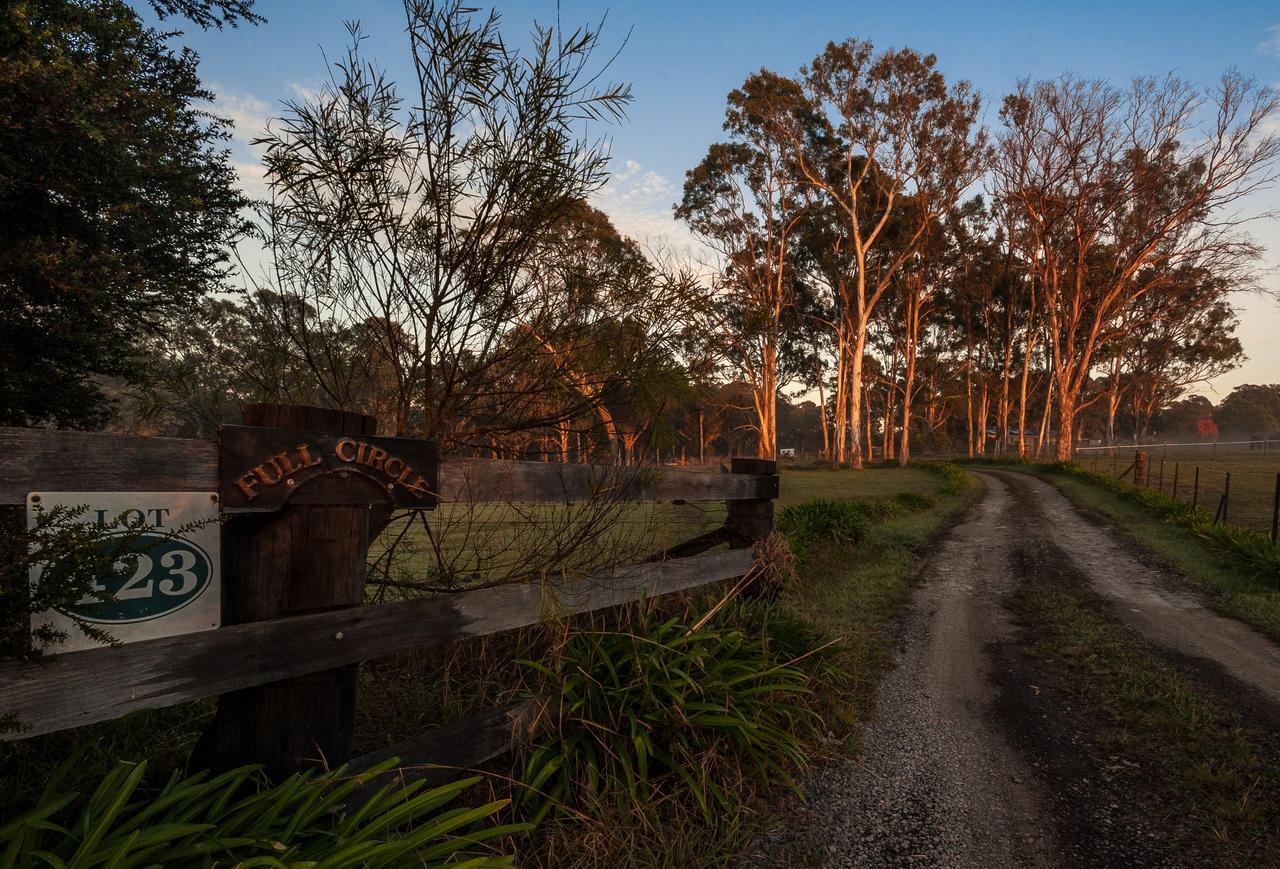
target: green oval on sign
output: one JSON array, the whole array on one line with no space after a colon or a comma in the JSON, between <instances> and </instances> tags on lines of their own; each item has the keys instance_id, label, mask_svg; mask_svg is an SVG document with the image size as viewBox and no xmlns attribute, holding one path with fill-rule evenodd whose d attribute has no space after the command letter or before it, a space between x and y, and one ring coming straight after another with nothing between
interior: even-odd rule
<instances>
[{"instance_id":1,"label":"green oval on sign","mask_svg":"<svg viewBox=\"0 0 1280 869\"><path fill-rule=\"evenodd\" d=\"M212 561L204 550L188 541L157 534L142 534L135 544L136 551L124 554L116 561L116 572L96 581L95 592L72 605L61 609L65 613L92 623L115 624L145 621L171 614L195 600L208 588L212 574Z\"/></svg>"}]
</instances>

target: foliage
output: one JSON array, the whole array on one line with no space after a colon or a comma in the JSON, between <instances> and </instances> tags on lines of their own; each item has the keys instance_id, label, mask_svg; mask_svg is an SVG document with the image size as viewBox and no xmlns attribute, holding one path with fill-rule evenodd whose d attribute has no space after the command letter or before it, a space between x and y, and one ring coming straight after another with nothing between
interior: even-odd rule
<instances>
[{"instance_id":1,"label":"foliage","mask_svg":"<svg viewBox=\"0 0 1280 869\"><path fill-rule=\"evenodd\" d=\"M0 607L7 630L0 641L13 654L26 652L29 615L68 606L88 596L102 596L94 587L103 575L126 575L131 568L125 557L149 528L141 516L132 519L123 515L116 517L114 522L100 524L84 521L87 505L57 505L47 510L37 506L30 528L14 529L5 549L14 555L0 560ZM31 638L37 650L47 648L66 637L47 624L32 629ZM72 616L86 635L105 643L112 640L106 632ZM29 571L36 565L45 567L41 582L33 588L28 579Z\"/></svg>"},{"instance_id":2,"label":"foliage","mask_svg":"<svg viewBox=\"0 0 1280 869\"><path fill-rule=\"evenodd\" d=\"M237 212L246 205L224 146L230 126L198 105L214 97L197 79L195 53L170 48L164 34L143 25L137 14L120 0L29 0L5 4L0 16L0 209L7 227L0 240L0 368L7 373L0 385L0 424L23 425L51 422L64 427L92 427L108 418L112 408L97 379L106 376L138 377L135 347L141 336L161 332L165 319L223 284L230 246L244 229ZM182 1L173 7L208 7L212 4Z\"/></svg>"},{"instance_id":3,"label":"foliage","mask_svg":"<svg viewBox=\"0 0 1280 869\"><path fill-rule=\"evenodd\" d=\"M471 866L510 866L510 858L491 856L486 844L529 829L524 824L496 825L490 821L509 801L501 800L474 807L446 808L480 779L466 778L428 790L421 781L379 787L367 796L356 791L398 763L394 758L361 774L348 775L345 768L321 775L311 771L295 774L277 785L264 785L258 777L259 767L241 767L214 777L203 771L184 777L175 772L158 794L149 798L138 792L147 763L122 763L108 774L82 805L77 804L78 793L59 792L58 776L51 780L38 806L0 827L0 848L14 869L42 866L76 867L169 865L314 866L436 866L469 857ZM357 810L346 807L352 797L362 800Z\"/></svg>"},{"instance_id":4,"label":"foliage","mask_svg":"<svg viewBox=\"0 0 1280 869\"><path fill-rule=\"evenodd\" d=\"M736 795L728 783L741 776L764 782L791 782L791 770L805 763L804 736L820 722L805 704L815 666L821 664L819 637L773 604L739 599L719 608L660 620L652 606L639 607L628 630L582 630L573 632L551 661L522 663L541 677L543 693L557 699L555 734L536 745L527 758L522 781L528 790L522 801L539 819L561 806L599 813L671 799L700 811L709 823L718 810L732 811Z\"/></svg>"},{"instance_id":5,"label":"foliage","mask_svg":"<svg viewBox=\"0 0 1280 869\"><path fill-rule=\"evenodd\" d=\"M1213 412L1213 420L1218 428L1234 436L1244 437L1273 435L1280 432L1280 384L1259 385L1245 384L1235 387Z\"/></svg>"},{"instance_id":6,"label":"foliage","mask_svg":"<svg viewBox=\"0 0 1280 869\"><path fill-rule=\"evenodd\" d=\"M254 24L263 23L266 19L252 11L257 0L147 0L161 21L175 15L185 17L204 29L215 27L221 30L225 24L236 28L241 21Z\"/></svg>"},{"instance_id":7,"label":"foliage","mask_svg":"<svg viewBox=\"0 0 1280 869\"><path fill-rule=\"evenodd\" d=\"M800 504L786 506L779 511L776 520L777 531L786 537L794 552L802 557L821 544L854 545L864 539L871 525L883 511L872 502L863 500L829 500L816 498Z\"/></svg>"},{"instance_id":8,"label":"foliage","mask_svg":"<svg viewBox=\"0 0 1280 869\"><path fill-rule=\"evenodd\" d=\"M905 491L894 494L890 502L890 510L895 513L909 513L932 509L937 506L937 500L931 496L920 492Z\"/></svg>"},{"instance_id":9,"label":"foliage","mask_svg":"<svg viewBox=\"0 0 1280 869\"><path fill-rule=\"evenodd\" d=\"M670 321L685 282L656 274L599 214L582 203L607 181L608 150L586 133L589 123L621 119L631 99L628 85L607 83L596 65L602 34L591 26L568 31L535 25L530 49L521 51L503 36L500 18L453 0L405 0L412 83L404 92L362 54L363 34L352 25L350 46L321 88L288 106L279 122L261 142L271 198L258 217L271 263L262 278L291 303L281 307L284 338L305 360L328 405L370 410L361 372L329 361L342 358L347 334L356 329L377 378L378 414L387 433L441 438L442 445L496 448L505 437L526 448L529 430L547 432L586 414L610 430L630 372L642 372L665 384L671 372Z\"/></svg>"},{"instance_id":10,"label":"foliage","mask_svg":"<svg viewBox=\"0 0 1280 869\"><path fill-rule=\"evenodd\" d=\"M939 474L944 479L944 484L940 492L945 495L957 495L966 492L972 483L969 477L955 462L945 461L924 461L915 463L919 466Z\"/></svg>"}]
</instances>

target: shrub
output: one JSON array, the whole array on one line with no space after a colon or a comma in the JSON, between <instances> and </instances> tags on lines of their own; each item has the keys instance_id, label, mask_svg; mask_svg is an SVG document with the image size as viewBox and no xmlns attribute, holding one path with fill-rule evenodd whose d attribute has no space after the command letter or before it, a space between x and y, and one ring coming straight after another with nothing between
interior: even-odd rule
<instances>
[{"instance_id":1,"label":"shrub","mask_svg":"<svg viewBox=\"0 0 1280 869\"><path fill-rule=\"evenodd\" d=\"M936 499L926 494L915 492L903 491L895 494L890 501L890 509L897 513L913 513L931 509L937 505Z\"/></svg>"},{"instance_id":2,"label":"shrub","mask_svg":"<svg viewBox=\"0 0 1280 869\"><path fill-rule=\"evenodd\" d=\"M522 800L539 820L559 804L604 813L673 798L682 805L690 801L710 823L718 809L732 811L735 800L732 783L742 778L791 782L789 770L805 763L804 734L818 725L817 715L804 704L821 646L813 632L768 603L732 601L719 609L658 622L651 607L640 606L629 631L585 630L573 633L552 661L521 663L541 676L543 693L559 699L558 719L551 735L529 753L522 780L528 789Z\"/></svg>"},{"instance_id":3,"label":"shrub","mask_svg":"<svg viewBox=\"0 0 1280 869\"><path fill-rule=\"evenodd\" d=\"M511 859L485 852L480 845L528 829L526 825L484 825L509 802L505 799L476 807L444 808L480 779L470 777L426 791L422 782L383 787L371 794L358 810L346 812L343 804L361 786L397 763L394 759L359 775L345 775L345 769L319 775L312 771L293 775L278 785L255 788L259 767L245 766L211 778L204 771L184 778L175 773L157 795L148 799L137 795L147 764L122 763L104 777L94 793L76 811L77 793L58 793L57 777L50 783L37 807L0 827L0 852L11 867L66 866L224 865L287 866L315 865L364 867L438 865L459 857L473 857L475 867L511 866Z\"/></svg>"},{"instance_id":4,"label":"shrub","mask_svg":"<svg viewBox=\"0 0 1280 869\"><path fill-rule=\"evenodd\" d=\"M778 513L775 524L777 531L786 537L794 553L801 558L817 544L828 542L844 545L854 545L864 539L874 521L883 517L884 508L871 502L858 500L831 500L813 499L797 505L786 506Z\"/></svg>"},{"instance_id":5,"label":"shrub","mask_svg":"<svg viewBox=\"0 0 1280 869\"><path fill-rule=\"evenodd\" d=\"M934 472L942 476L944 481L941 492L946 495L958 495L967 491L971 483L970 479L963 469L953 462L938 460L915 462L918 466Z\"/></svg>"}]
</instances>

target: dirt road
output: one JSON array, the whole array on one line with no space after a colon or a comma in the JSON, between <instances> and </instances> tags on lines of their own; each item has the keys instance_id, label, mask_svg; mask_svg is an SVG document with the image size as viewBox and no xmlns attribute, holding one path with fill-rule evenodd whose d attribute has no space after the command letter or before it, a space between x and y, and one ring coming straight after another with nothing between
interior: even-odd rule
<instances>
[{"instance_id":1,"label":"dirt road","mask_svg":"<svg viewBox=\"0 0 1280 869\"><path fill-rule=\"evenodd\" d=\"M1245 625L1213 613L1175 577L1143 561L1110 530L1087 522L1049 483L1021 474L983 473L986 495L939 543L922 568L912 606L901 626L895 665L879 688L875 716L863 733L861 754L812 769L806 784L806 821L767 837L762 863L799 865L997 867L1100 865L1184 866L1213 864L1213 856L1188 848L1168 801L1137 760L1099 750L1097 736L1103 726L1072 692L1057 687L1045 661L1039 661L1010 603L1021 584L1033 578L1076 583L1102 595L1120 622L1150 644L1154 652L1185 662L1188 672L1211 674L1213 687L1272 722L1280 720L1280 649Z\"/></svg>"}]
</instances>

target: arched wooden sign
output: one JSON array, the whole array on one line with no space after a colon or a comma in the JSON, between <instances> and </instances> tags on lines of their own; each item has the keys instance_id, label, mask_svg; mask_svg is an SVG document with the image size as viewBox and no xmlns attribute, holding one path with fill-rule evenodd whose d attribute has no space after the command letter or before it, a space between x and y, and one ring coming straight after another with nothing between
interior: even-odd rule
<instances>
[{"instance_id":1,"label":"arched wooden sign","mask_svg":"<svg viewBox=\"0 0 1280 869\"><path fill-rule=\"evenodd\" d=\"M438 455L434 441L405 438L342 435L250 426L222 426L219 444L219 493L223 513L276 512L287 503L349 505L383 503L406 509L434 509L438 499Z\"/></svg>"}]
</instances>

